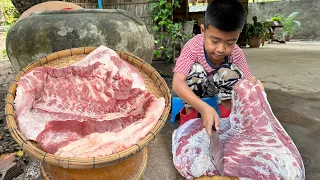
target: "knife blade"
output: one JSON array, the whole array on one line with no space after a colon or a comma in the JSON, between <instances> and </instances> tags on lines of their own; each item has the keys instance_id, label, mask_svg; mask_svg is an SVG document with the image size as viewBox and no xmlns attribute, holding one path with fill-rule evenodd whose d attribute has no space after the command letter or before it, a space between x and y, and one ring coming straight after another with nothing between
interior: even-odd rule
<instances>
[{"instance_id":1,"label":"knife blade","mask_svg":"<svg viewBox=\"0 0 320 180\"><path fill-rule=\"evenodd\" d=\"M212 132L210 138L210 147L209 151L211 158L211 160L213 164L220 174L221 175L223 176L224 174L224 153L223 155L224 148L222 143L219 137L219 132L217 131L216 130L214 126L212 129Z\"/></svg>"}]
</instances>

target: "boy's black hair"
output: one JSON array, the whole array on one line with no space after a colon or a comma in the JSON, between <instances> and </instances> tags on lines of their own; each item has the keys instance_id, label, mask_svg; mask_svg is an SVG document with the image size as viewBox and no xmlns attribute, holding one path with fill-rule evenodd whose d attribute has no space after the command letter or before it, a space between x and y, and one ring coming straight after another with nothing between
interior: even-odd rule
<instances>
[{"instance_id":1,"label":"boy's black hair","mask_svg":"<svg viewBox=\"0 0 320 180\"><path fill-rule=\"evenodd\" d=\"M244 26L245 22L245 10L243 6L239 0L212 0L207 7L207 9L205 13L205 29L207 29L209 25L213 26L219 30L228 32L233 31L240 29Z\"/></svg>"}]
</instances>

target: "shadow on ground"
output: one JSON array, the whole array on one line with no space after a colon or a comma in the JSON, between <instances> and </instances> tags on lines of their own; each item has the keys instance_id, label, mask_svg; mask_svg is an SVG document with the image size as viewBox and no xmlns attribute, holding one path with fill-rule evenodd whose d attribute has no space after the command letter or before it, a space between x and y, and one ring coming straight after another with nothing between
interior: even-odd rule
<instances>
[{"instance_id":1,"label":"shadow on ground","mask_svg":"<svg viewBox=\"0 0 320 180\"><path fill-rule=\"evenodd\" d=\"M315 180L320 179L320 125L320 121L313 117L320 118L320 106L319 108L320 99L315 97L319 97L319 93L317 94L303 94L295 95L286 93L276 90L267 90L268 98L271 106L274 113L296 145L303 158L305 169L306 167L306 179Z\"/></svg>"}]
</instances>

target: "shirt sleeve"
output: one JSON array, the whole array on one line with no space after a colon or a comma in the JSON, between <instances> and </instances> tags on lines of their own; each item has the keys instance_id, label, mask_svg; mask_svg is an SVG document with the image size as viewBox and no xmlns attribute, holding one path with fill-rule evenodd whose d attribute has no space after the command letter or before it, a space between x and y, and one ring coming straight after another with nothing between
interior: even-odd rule
<instances>
[{"instance_id":1,"label":"shirt sleeve","mask_svg":"<svg viewBox=\"0 0 320 180\"><path fill-rule=\"evenodd\" d=\"M193 53L188 45L185 45L182 50L179 57L178 58L176 62L175 68L174 68L173 72L176 73L180 73L186 76L188 75L190 70L192 66L196 61L196 55Z\"/></svg>"},{"instance_id":2,"label":"shirt sleeve","mask_svg":"<svg viewBox=\"0 0 320 180\"><path fill-rule=\"evenodd\" d=\"M242 73L243 73L245 79L250 79L252 75L251 70L250 70L246 60L246 58L241 48L237 45L236 46L233 53L232 54L233 63L237 65Z\"/></svg>"}]
</instances>

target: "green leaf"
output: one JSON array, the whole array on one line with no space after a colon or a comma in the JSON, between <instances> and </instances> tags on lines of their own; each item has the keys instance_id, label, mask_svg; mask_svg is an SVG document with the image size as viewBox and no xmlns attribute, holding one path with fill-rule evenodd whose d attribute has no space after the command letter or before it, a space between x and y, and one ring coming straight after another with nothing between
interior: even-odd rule
<instances>
[{"instance_id":1,"label":"green leaf","mask_svg":"<svg viewBox=\"0 0 320 180\"><path fill-rule=\"evenodd\" d=\"M169 14L168 13L168 9L161 9L160 13L163 15Z\"/></svg>"},{"instance_id":2,"label":"green leaf","mask_svg":"<svg viewBox=\"0 0 320 180\"><path fill-rule=\"evenodd\" d=\"M172 47L170 47L173 41L174 42L176 38L177 39L182 39L184 35L181 32L182 23L173 23L171 19L172 18L172 14L175 8L180 7L181 7L178 0L174 0L173 2L165 0L157 0L152 7L157 7L152 9L153 10L148 13L153 16L152 17L154 25L153 27L155 39L154 43L157 51L153 52L156 57L163 57L163 55L170 58L172 57Z\"/></svg>"},{"instance_id":3,"label":"green leaf","mask_svg":"<svg viewBox=\"0 0 320 180\"><path fill-rule=\"evenodd\" d=\"M158 25L162 26L166 24L167 24L166 21L161 20L158 24Z\"/></svg>"},{"instance_id":4,"label":"green leaf","mask_svg":"<svg viewBox=\"0 0 320 180\"><path fill-rule=\"evenodd\" d=\"M290 18L294 18L300 13L298 12L294 12L292 13L287 17Z\"/></svg>"},{"instance_id":5,"label":"green leaf","mask_svg":"<svg viewBox=\"0 0 320 180\"><path fill-rule=\"evenodd\" d=\"M161 21L166 21L168 16L166 15L162 15L159 17L163 20Z\"/></svg>"},{"instance_id":6,"label":"green leaf","mask_svg":"<svg viewBox=\"0 0 320 180\"><path fill-rule=\"evenodd\" d=\"M154 54L158 59L159 57L160 59L161 55L160 51L156 50L155 49Z\"/></svg>"},{"instance_id":7,"label":"green leaf","mask_svg":"<svg viewBox=\"0 0 320 180\"><path fill-rule=\"evenodd\" d=\"M299 27L301 27L301 22L299 21L292 21Z\"/></svg>"},{"instance_id":8,"label":"green leaf","mask_svg":"<svg viewBox=\"0 0 320 180\"><path fill-rule=\"evenodd\" d=\"M153 20L156 21L159 19L159 16L155 16Z\"/></svg>"},{"instance_id":9,"label":"green leaf","mask_svg":"<svg viewBox=\"0 0 320 180\"><path fill-rule=\"evenodd\" d=\"M5 48L2 52L3 55L6 55L7 53Z\"/></svg>"},{"instance_id":10,"label":"green leaf","mask_svg":"<svg viewBox=\"0 0 320 180\"><path fill-rule=\"evenodd\" d=\"M159 26L153 26L153 30L157 32L159 31Z\"/></svg>"},{"instance_id":11,"label":"green leaf","mask_svg":"<svg viewBox=\"0 0 320 180\"><path fill-rule=\"evenodd\" d=\"M173 56L172 53L172 51L166 51L165 54L169 61L170 60L171 60Z\"/></svg>"},{"instance_id":12,"label":"green leaf","mask_svg":"<svg viewBox=\"0 0 320 180\"><path fill-rule=\"evenodd\" d=\"M165 0L160 0L160 5L163 5L167 3L167 1Z\"/></svg>"},{"instance_id":13,"label":"green leaf","mask_svg":"<svg viewBox=\"0 0 320 180\"><path fill-rule=\"evenodd\" d=\"M175 1L173 5L175 7L180 8L181 6L179 3L179 1Z\"/></svg>"},{"instance_id":14,"label":"green leaf","mask_svg":"<svg viewBox=\"0 0 320 180\"><path fill-rule=\"evenodd\" d=\"M172 10L172 6L173 7L171 3L167 3L165 6L166 9Z\"/></svg>"},{"instance_id":15,"label":"green leaf","mask_svg":"<svg viewBox=\"0 0 320 180\"><path fill-rule=\"evenodd\" d=\"M176 39L176 35L174 35L176 34L172 35L172 40L175 41Z\"/></svg>"}]
</instances>

